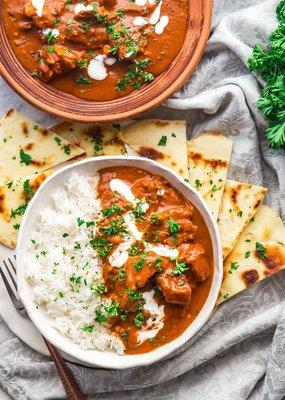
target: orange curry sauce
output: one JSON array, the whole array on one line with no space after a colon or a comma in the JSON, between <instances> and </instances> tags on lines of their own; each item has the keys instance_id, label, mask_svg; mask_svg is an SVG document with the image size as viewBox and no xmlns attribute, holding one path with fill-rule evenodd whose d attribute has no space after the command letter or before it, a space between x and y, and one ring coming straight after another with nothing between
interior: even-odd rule
<instances>
[{"instance_id":1,"label":"orange curry sauce","mask_svg":"<svg viewBox=\"0 0 285 400\"><path fill-rule=\"evenodd\" d=\"M175 58L182 47L188 23L188 0L145 0L143 5L136 4L136 0L105 0L81 2L88 9L76 13L75 8L81 1L77 0L45 0L43 10L36 9L35 5L40 4L41 0L3 0L4 6L3 19L6 33L12 48L17 58L34 77L43 81L59 90L87 100L98 101L112 100L125 95L151 82L166 69ZM88 68L90 61L97 56L108 58L110 62L101 63L100 72L105 69L107 76L99 79L90 77ZM161 1L159 17L168 17L168 22L162 32L157 33L156 24L150 23L152 15ZM143 25L137 25L134 18L143 18L142 22L138 21Z\"/></svg>"},{"instance_id":2,"label":"orange curry sauce","mask_svg":"<svg viewBox=\"0 0 285 400\"><path fill-rule=\"evenodd\" d=\"M116 315L109 318L112 331L124 340L127 354L144 353L171 341L179 336L195 318L205 303L211 286L213 273L213 255L211 239L204 221L197 209L187 201L164 179L137 168L113 167L99 171L98 195L101 201L103 218L97 223L97 235L92 242L94 247L103 258L103 275L105 282L107 297L113 301ZM135 215L135 223L139 231L144 232L141 240L135 241L129 251L127 260L121 268L110 266L109 256L124 239L124 216L128 211ZM154 290L154 300L160 305L164 305L164 326L155 337L138 344L137 337L139 330L146 329L149 314L144 308L143 293ZM117 192L110 189L111 179L120 179L129 186L137 201L146 202L150 207L146 210L142 210L141 203L135 205ZM165 245L179 250L177 259L157 255L152 251L146 251L145 243L156 245Z\"/></svg>"}]
</instances>

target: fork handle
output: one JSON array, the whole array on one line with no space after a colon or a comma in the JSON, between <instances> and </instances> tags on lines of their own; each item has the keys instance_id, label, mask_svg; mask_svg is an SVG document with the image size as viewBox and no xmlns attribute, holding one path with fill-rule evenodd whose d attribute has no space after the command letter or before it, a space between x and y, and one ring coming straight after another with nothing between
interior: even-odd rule
<instances>
[{"instance_id":1,"label":"fork handle","mask_svg":"<svg viewBox=\"0 0 285 400\"><path fill-rule=\"evenodd\" d=\"M87 400L87 398L81 390L78 385L72 372L67 365L55 347L49 342L44 338L43 338L49 351L55 365L64 387L68 400Z\"/></svg>"}]
</instances>

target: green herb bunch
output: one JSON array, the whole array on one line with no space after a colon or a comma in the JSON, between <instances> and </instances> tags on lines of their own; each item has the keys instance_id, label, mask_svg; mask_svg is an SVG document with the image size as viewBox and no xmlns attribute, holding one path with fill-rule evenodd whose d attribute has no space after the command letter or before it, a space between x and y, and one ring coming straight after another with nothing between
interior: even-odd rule
<instances>
[{"instance_id":1,"label":"green herb bunch","mask_svg":"<svg viewBox=\"0 0 285 400\"><path fill-rule=\"evenodd\" d=\"M281 149L285 150L285 0L281 0L276 10L277 17L279 24L276 30L270 34L268 49L264 50L260 43L254 46L252 55L248 62L249 69L259 73L266 83L264 87L260 98L257 103L259 109L268 121L268 126L265 133L269 143L269 147L276 149Z\"/></svg>"}]
</instances>

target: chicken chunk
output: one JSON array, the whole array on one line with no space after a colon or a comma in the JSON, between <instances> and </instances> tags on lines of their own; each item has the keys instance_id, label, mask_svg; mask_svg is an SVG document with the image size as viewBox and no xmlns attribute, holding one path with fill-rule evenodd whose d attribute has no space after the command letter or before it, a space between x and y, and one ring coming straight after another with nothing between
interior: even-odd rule
<instances>
[{"instance_id":1,"label":"chicken chunk","mask_svg":"<svg viewBox=\"0 0 285 400\"><path fill-rule=\"evenodd\" d=\"M169 269L163 273L156 278L156 282L163 293L165 298L167 302L182 305L186 305L190 301L192 292L190 284L185 275L173 276L172 273L172 269Z\"/></svg>"},{"instance_id":2,"label":"chicken chunk","mask_svg":"<svg viewBox=\"0 0 285 400\"><path fill-rule=\"evenodd\" d=\"M49 52L47 46L44 46L39 52L39 60L40 58L39 66L39 70L42 75L42 80L47 81L51 80L53 77L62 75L63 74L74 69L78 66L78 61L84 57L84 52L70 50L64 47L59 45L55 45L53 54Z\"/></svg>"},{"instance_id":3,"label":"chicken chunk","mask_svg":"<svg viewBox=\"0 0 285 400\"><path fill-rule=\"evenodd\" d=\"M143 263L142 268L138 270L133 266L140 260L140 256L133 257L129 257L129 258L125 266L126 274L126 279L127 287L135 289L145 286L147 282L157 271L155 265L155 261L157 257L154 255L148 254Z\"/></svg>"},{"instance_id":4,"label":"chicken chunk","mask_svg":"<svg viewBox=\"0 0 285 400\"><path fill-rule=\"evenodd\" d=\"M32 18L35 25L39 28L43 28L53 26L53 22L55 18L59 16L65 8L66 4L66 0L56 0L58 1L50 0L45 0L45 1L41 18L37 13L37 9L32 5L32 0L28 0L25 5L24 12L27 17Z\"/></svg>"},{"instance_id":5,"label":"chicken chunk","mask_svg":"<svg viewBox=\"0 0 285 400\"><path fill-rule=\"evenodd\" d=\"M201 245L197 244L183 244L179 246L179 259L185 262L191 266L190 270L197 282L201 282L205 281L208 277L210 273L209 266L205 256L205 250Z\"/></svg>"}]
</instances>

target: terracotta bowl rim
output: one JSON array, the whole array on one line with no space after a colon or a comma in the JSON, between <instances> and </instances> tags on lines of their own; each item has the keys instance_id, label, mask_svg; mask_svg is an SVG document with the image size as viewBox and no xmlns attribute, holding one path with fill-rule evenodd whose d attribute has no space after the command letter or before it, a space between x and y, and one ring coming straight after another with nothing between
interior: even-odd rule
<instances>
[{"instance_id":1,"label":"terracotta bowl rim","mask_svg":"<svg viewBox=\"0 0 285 400\"><path fill-rule=\"evenodd\" d=\"M124 120L133 118L143 114L159 106L167 99L183 86L193 72L200 60L202 56L208 39L211 26L212 8L212 0L201 0L203 11L202 25L199 38L194 50L191 59L187 65L186 60L180 65L179 71L173 79L171 76L171 67L179 62L182 52L185 47L186 37L180 52L167 69L150 84L145 86L141 89L121 98L111 101L93 102L77 98L81 106L78 105L78 111L62 109L57 105L57 100L62 96L62 92L41 83L35 80L35 87L44 88L53 98L53 102L49 101L45 102L41 99L37 98L29 92L29 85L25 86L22 77L14 77L8 69L9 65L4 60L2 47L0 42L0 73L6 82L23 98L35 107L64 120L86 123L105 123ZM16 58L10 46L2 24L2 37L9 50L9 55L11 55L22 73L27 74L30 78L30 73L24 68ZM156 87L162 86L163 83L164 87L159 89L159 95L150 99L149 101L144 101L143 94L149 90ZM83 113L84 105L92 105L95 104L102 109L99 114ZM104 110L109 105L116 107L118 111L105 114ZM138 97L138 101L134 108L122 109L129 103L134 101ZM74 99L74 96L64 93L64 98ZM191 29L189 20L187 32ZM0 0L0 6L4 1Z\"/></svg>"}]
</instances>

